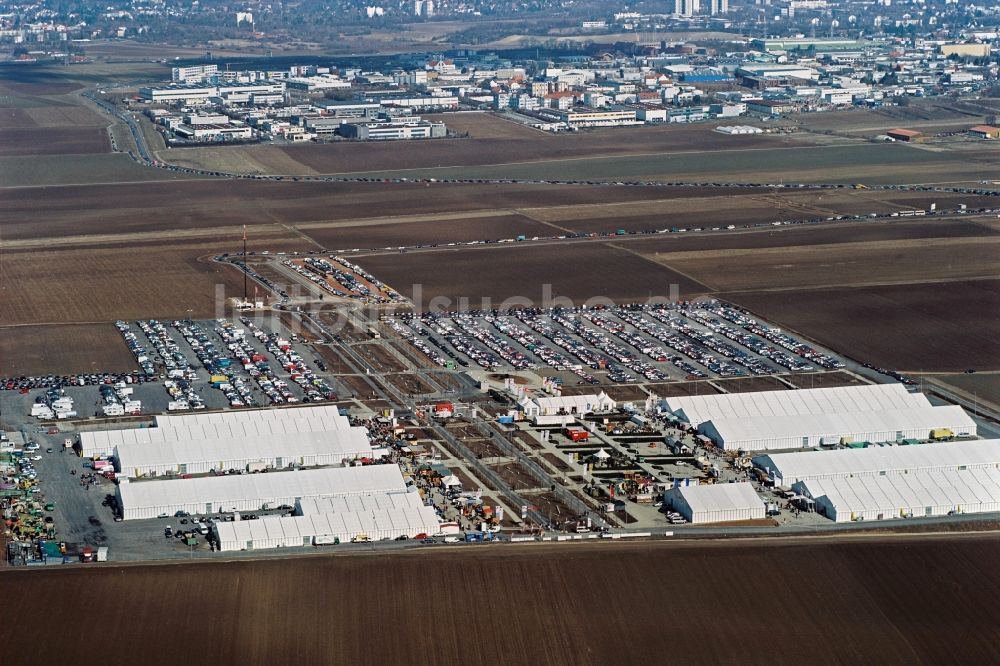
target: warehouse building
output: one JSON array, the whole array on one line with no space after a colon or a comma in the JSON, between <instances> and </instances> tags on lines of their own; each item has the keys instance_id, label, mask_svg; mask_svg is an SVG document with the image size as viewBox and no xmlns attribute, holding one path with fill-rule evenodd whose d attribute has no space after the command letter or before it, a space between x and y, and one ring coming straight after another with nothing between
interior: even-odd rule
<instances>
[{"instance_id":1,"label":"warehouse building","mask_svg":"<svg viewBox=\"0 0 1000 666\"><path fill-rule=\"evenodd\" d=\"M676 417L691 424L725 450L753 451L802 448L856 442L892 442L907 439L927 440L935 436L935 430L953 436L976 436L976 424L959 406L932 406L923 394L909 392L901 384L892 384L780 391L667 398L660 404Z\"/></svg>"},{"instance_id":2,"label":"warehouse building","mask_svg":"<svg viewBox=\"0 0 1000 666\"><path fill-rule=\"evenodd\" d=\"M402 537L412 538L433 535L439 532L439 520L433 507L421 506L372 511L327 513L285 517L268 517L257 520L215 523L213 527L219 548L223 552L345 543L354 540L369 541L390 540Z\"/></svg>"},{"instance_id":3,"label":"warehouse building","mask_svg":"<svg viewBox=\"0 0 1000 666\"><path fill-rule=\"evenodd\" d=\"M267 435L164 441L153 447L148 444L123 444L115 448L116 469L122 476L133 477L218 473L234 470L238 472L259 472L291 468L342 465L364 458L379 458L384 452L373 449L364 427L340 431L284 433L279 437Z\"/></svg>"},{"instance_id":4,"label":"warehouse building","mask_svg":"<svg viewBox=\"0 0 1000 666\"><path fill-rule=\"evenodd\" d=\"M727 483L708 485L682 486L674 488L666 492L663 500L692 524L714 523L764 519L766 512L765 504L756 493L750 483Z\"/></svg>"},{"instance_id":5,"label":"warehouse building","mask_svg":"<svg viewBox=\"0 0 1000 666\"><path fill-rule=\"evenodd\" d=\"M352 496L408 492L400 468L394 465L372 465L359 467L328 468L303 471L148 481L132 481L123 478L117 488L117 498L124 520L143 519L171 516L180 511L196 514L242 511L257 511L284 505L291 506L303 499Z\"/></svg>"},{"instance_id":6,"label":"warehouse building","mask_svg":"<svg viewBox=\"0 0 1000 666\"><path fill-rule=\"evenodd\" d=\"M160 444L165 442L187 440L203 440L215 438L248 438L267 435L281 436L286 433L305 432L333 432L352 428L349 421L335 406L324 405L281 409L267 409L183 415L160 415L155 417L155 428L124 429L84 432L80 434L81 456L91 458L112 456L119 445L136 444Z\"/></svg>"}]
</instances>

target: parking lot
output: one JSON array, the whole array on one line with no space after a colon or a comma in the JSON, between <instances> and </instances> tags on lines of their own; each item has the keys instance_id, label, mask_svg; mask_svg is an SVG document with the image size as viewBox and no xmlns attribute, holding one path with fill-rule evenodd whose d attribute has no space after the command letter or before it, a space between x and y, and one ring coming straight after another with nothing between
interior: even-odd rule
<instances>
[{"instance_id":1,"label":"parking lot","mask_svg":"<svg viewBox=\"0 0 1000 666\"><path fill-rule=\"evenodd\" d=\"M30 414L34 409L40 417L66 420L127 417L158 413L331 401L347 391L334 379L322 375L325 365L315 352L295 336L284 331L275 319L256 321L244 316L238 320L190 321L185 320L120 322L115 324L136 360L137 371L130 373L95 373L86 375L10 378L0 383L0 407L8 414Z\"/></svg>"},{"instance_id":2,"label":"parking lot","mask_svg":"<svg viewBox=\"0 0 1000 666\"><path fill-rule=\"evenodd\" d=\"M648 306L624 306L591 310L576 308L539 310L527 309L504 311L406 315L390 321L388 326L443 367L483 368L490 371L549 369L575 372L581 384L597 384L604 378L615 383L739 377L838 369L846 364L831 353L820 350L733 307L714 301Z\"/></svg>"}]
</instances>

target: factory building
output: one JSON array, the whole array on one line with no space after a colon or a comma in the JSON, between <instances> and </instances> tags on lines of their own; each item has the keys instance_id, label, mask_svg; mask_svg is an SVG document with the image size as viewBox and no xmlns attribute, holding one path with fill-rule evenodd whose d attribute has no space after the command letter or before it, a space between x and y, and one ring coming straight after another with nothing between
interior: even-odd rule
<instances>
[{"instance_id":1,"label":"factory building","mask_svg":"<svg viewBox=\"0 0 1000 666\"><path fill-rule=\"evenodd\" d=\"M583 108L575 108L559 113L559 119L571 127L584 127L630 125L638 124L642 121L637 120L636 111L632 109L608 110L591 110Z\"/></svg>"},{"instance_id":2,"label":"factory building","mask_svg":"<svg viewBox=\"0 0 1000 666\"><path fill-rule=\"evenodd\" d=\"M665 502L692 524L702 524L764 519L766 511L766 505L756 493L750 483L726 483L709 485L682 486L668 490L664 497Z\"/></svg>"},{"instance_id":3,"label":"factory building","mask_svg":"<svg viewBox=\"0 0 1000 666\"><path fill-rule=\"evenodd\" d=\"M907 439L925 440L945 436L976 436L976 424L959 406L932 406L924 395L907 391L903 385L894 384L698 396L671 397L662 401L661 406L681 420L691 424L725 450L751 451L802 448L856 442L889 442Z\"/></svg>"},{"instance_id":4,"label":"factory building","mask_svg":"<svg viewBox=\"0 0 1000 666\"><path fill-rule=\"evenodd\" d=\"M139 97L146 102L155 103L194 102L207 102L209 98L223 96L228 93L265 94L283 95L285 91L284 83L278 82L263 82L259 83L234 83L215 85L182 84L163 86L145 86L138 89Z\"/></svg>"},{"instance_id":5,"label":"factory building","mask_svg":"<svg viewBox=\"0 0 1000 666\"><path fill-rule=\"evenodd\" d=\"M874 520L996 512L1000 511L1000 440L979 440L968 442L881 447L768 455L754 460L754 464L768 471L774 480L813 500L818 511L836 522Z\"/></svg>"},{"instance_id":6,"label":"factory building","mask_svg":"<svg viewBox=\"0 0 1000 666\"><path fill-rule=\"evenodd\" d=\"M290 506L304 499L408 492L400 468L394 465L371 465L358 467L325 468L312 470L165 480L137 481L122 479L117 488L117 498L124 520L143 519L171 516L180 511L195 514L261 510L285 505Z\"/></svg>"},{"instance_id":7,"label":"factory building","mask_svg":"<svg viewBox=\"0 0 1000 666\"><path fill-rule=\"evenodd\" d=\"M438 533L440 523L433 507L421 506L372 511L354 511L283 517L267 517L257 520L214 523L213 528L221 552L345 543L354 540L368 541L391 540L403 537L411 538Z\"/></svg>"}]
</instances>

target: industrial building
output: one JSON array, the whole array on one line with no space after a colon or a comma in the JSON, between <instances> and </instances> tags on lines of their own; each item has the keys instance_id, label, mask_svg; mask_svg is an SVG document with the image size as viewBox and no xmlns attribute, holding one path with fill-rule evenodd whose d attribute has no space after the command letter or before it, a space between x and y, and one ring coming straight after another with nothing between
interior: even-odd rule
<instances>
[{"instance_id":1,"label":"industrial building","mask_svg":"<svg viewBox=\"0 0 1000 666\"><path fill-rule=\"evenodd\" d=\"M413 538L423 535L433 535L439 531L439 520L433 507L421 506L372 511L354 511L282 517L267 517L257 520L214 523L213 528L221 552L333 544L355 540L372 541L396 539L402 537Z\"/></svg>"},{"instance_id":2,"label":"industrial building","mask_svg":"<svg viewBox=\"0 0 1000 666\"><path fill-rule=\"evenodd\" d=\"M665 493L664 501L692 524L714 523L763 519L766 512L766 505L756 493L750 483L727 483L723 484L682 486L671 489Z\"/></svg>"},{"instance_id":3,"label":"industrial building","mask_svg":"<svg viewBox=\"0 0 1000 666\"><path fill-rule=\"evenodd\" d=\"M244 471L279 470L289 468L340 465L363 458L378 458L382 453L374 451L364 427L330 432L295 432L247 437L230 436L221 438L185 439L162 442L154 446L138 443L118 445L115 451L116 469L122 476L133 477L217 473L229 470Z\"/></svg>"},{"instance_id":4,"label":"industrial building","mask_svg":"<svg viewBox=\"0 0 1000 666\"><path fill-rule=\"evenodd\" d=\"M926 445L892 446L768 455L755 459L753 464L769 472L775 483L789 487L813 501L817 510L835 522L841 522L996 512L1000 511L1000 439Z\"/></svg>"},{"instance_id":5,"label":"industrial building","mask_svg":"<svg viewBox=\"0 0 1000 666\"><path fill-rule=\"evenodd\" d=\"M132 481L123 478L117 488L117 497L122 516L126 520L173 516L176 512L183 511L191 514L262 510L266 507L291 506L304 499L408 492L400 468L394 465L370 465L358 467L327 468L313 470L148 481Z\"/></svg>"},{"instance_id":6,"label":"industrial building","mask_svg":"<svg viewBox=\"0 0 1000 666\"><path fill-rule=\"evenodd\" d=\"M341 414L336 406L325 405L280 409L267 409L180 415L160 415L155 417L155 427L82 432L80 436L81 456L86 457L110 457L118 446L132 444L160 444L166 442L186 440L202 440L217 438L248 438L267 435L281 436L287 433L306 432L332 432L351 428L349 420Z\"/></svg>"},{"instance_id":7,"label":"industrial building","mask_svg":"<svg viewBox=\"0 0 1000 666\"><path fill-rule=\"evenodd\" d=\"M934 431L949 432L948 436L976 436L976 423L958 406L933 406L922 393L911 393L901 384L893 384L762 392L754 393L674 397L665 399L661 404L677 418L690 424L725 450L753 451L801 448L857 442L892 442L907 439L923 440L932 439Z\"/></svg>"},{"instance_id":8,"label":"industrial building","mask_svg":"<svg viewBox=\"0 0 1000 666\"><path fill-rule=\"evenodd\" d=\"M392 140L442 138L447 135L447 127L442 123L433 123L424 121L413 123L345 123L340 125L337 132L346 138L360 140Z\"/></svg>"},{"instance_id":9,"label":"industrial building","mask_svg":"<svg viewBox=\"0 0 1000 666\"><path fill-rule=\"evenodd\" d=\"M207 102L210 97L217 97L230 93L265 94L284 95L285 87L284 82L261 82L259 83L230 83L217 85L181 84L162 86L145 86L138 89L139 97L146 102L155 103L188 102Z\"/></svg>"}]
</instances>

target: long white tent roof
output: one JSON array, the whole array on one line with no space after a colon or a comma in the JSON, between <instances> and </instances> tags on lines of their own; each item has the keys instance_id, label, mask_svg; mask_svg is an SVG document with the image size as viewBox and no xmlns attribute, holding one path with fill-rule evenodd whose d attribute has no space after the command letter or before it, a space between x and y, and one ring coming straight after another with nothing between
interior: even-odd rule
<instances>
[{"instance_id":1,"label":"long white tent roof","mask_svg":"<svg viewBox=\"0 0 1000 666\"><path fill-rule=\"evenodd\" d=\"M896 431L925 430L929 433L932 429L962 427L969 428L974 433L975 423L960 406L948 405L877 411L862 411L843 413L824 413L795 415L711 418L711 425L727 443L745 440L775 439L791 437L863 435L869 433L893 433L890 437L879 441L894 440Z\"/></svg>"},{"instance_id":2,"label":"long white tent roof","mask_svg":"<svg viewBox=\"0 0 1000 666\"><path fill-rule=\"evenodd\" d=\"M354 512L370 512L404 508L416 508L424 505L418 493L394 493L392 494L380 494L340 497L304 498L297 503L297 512L306 515Z\"/></svg>"},{"instance_id":3,"label":"long white tent roof","mask_svg":"<svg viewBox=\"0 0 1000 666\"><path fill-rule=\"evenodd\" d=\"M289 424L299 430L313 430L317 429L330 430L350 427L349 420L339 412L339 408L334 405L321 405L289 408L275 408L174 415L161 415L156 417L157 428L171 428L203 425L232 426L242 424L253 424L260 427L268 423L276 423Z\"/></svg>"},{"instance_id":4,"label":"long white tent roof","mask_svg":"<svg viewBox=\"0 0 1000 666\"><path fill-rule=\"evenodd\" d=\"M895 474L923 471L939 471L951 469L1000 466L1000 439L901 446L871 447L861 449L842 449L827 451L808 451L765 455L754 459L754 463L759 467L770 470L787 484L805 480L878 475L882 473Z\"/></svg>"},{"instance_id":5,"label":"long white tent roof","mask_svg":"<svg viewBox=\"0 0 1000 666\"><path fill-rule=\"evenodd\" d=\"M762 392L671 397L664 401L669 410L696 426L713 419L738 418L880 411L904 409L931 405L925 396L919 393L909 393L902 384L878 384L846 387L767 391Z\"/></svg>"},{"instance_id":6,"label":"long white tent roof","mask_svg":"<svg viewBox=\"0 0 1000 666\"><path fill-rule=\"evenodd\" d=\"M269 517L256 520L216 523L215 528L222 543L233 542L238 543L288 541L302 543L303 538L328 537L350 538L361 533L372 535L394 534L398 535L420 533L434 534L438 531L439 523L437 515L432 507L422 506L415 508L404 508L365 512L348 512L285 517Z\"/></svg>"},{"instance_id":7,"label":"long white tent roof","mask_svg":"<svg viewBox=\"0 0 1000 666\"><path fill-rule=\"evenodd\" d=\"M150 481L125 481L118 486L125 507L157 507L170 505L207 503L224 504L228 502L250 499L259 499L263 502L273 499L292 497L312 497L406 492L406 487L400 468L395 465L370 465L361 467L327 468L311 470Z\"/></svg>"},{"instance_id":8,"label":"long white tent roof","mask_svg":"<svg viewBox=\"0 0 1000 666\"><path fill-rule=\"evenodd\" d=\"M982 468L959 471L953 470L857 478L832 478L821 480L810 480L803 483L810 496L817 499L825 496L838 512L880 511L887 517L898 517L900 509L918 509L911 513L915 516L925 515L918 510L926 507L952 509L962 508L972 510L979 506L1000 503L1000 471L995 468Z\"/></svg>"},{"instance_id":9,"label":"long white tent roof","mask_svg":"<svg viewBox=\"0 0 1000 666\"><path fill-rule=\"evenodd\" d=\"M88 456L95 452L105 452L109 454L122 445L160 443L169 441L248 438L267 435L280 436L294 432L333 432L353 429L347 418L340 415L336 407L324 406L292 409L253 410L177 416L158 416L156 428L139 428L84 432L80 435L83 455Z\"/></svg>"},{"instance_id":10,"label":"long white tent roof","mask_svg":"<svg viewBox=\"0 0 1000 666\"><path fill-rule=\"evenodd\" d=\"M373 455L372 446L364 428L353 428L348 430L329 432L297 432L283 433L280 437L268 436L229 437L198 440L165 441L153 446L146 444L121 444L115 448L120 470L125 473L135 469L144 469L167 465L206 463L216 466L224 466L227 461L258 460L265 461L280 457L289 461L301 457L324 456L338 456L342 458L369 457Z\"/></svg>"},{"instance_id":11,"label":"long white tent roof","mask_svg":"<svg viewBox=\"0 0 1000 666\"><path fill-rule=\"evenodd\" d=\"M677 489L681 494L693 513L710 513L729 510L750 509L760 508L764 503L754 490L751 483L726 483L707 485L682 486Z\"/></svg>"}]
</instances>

